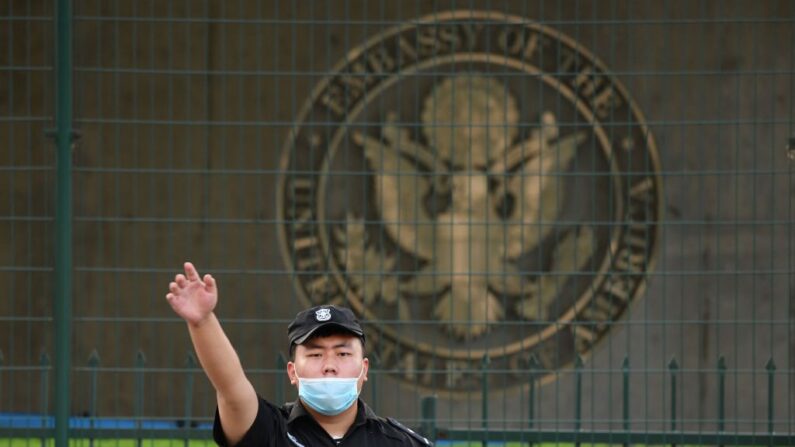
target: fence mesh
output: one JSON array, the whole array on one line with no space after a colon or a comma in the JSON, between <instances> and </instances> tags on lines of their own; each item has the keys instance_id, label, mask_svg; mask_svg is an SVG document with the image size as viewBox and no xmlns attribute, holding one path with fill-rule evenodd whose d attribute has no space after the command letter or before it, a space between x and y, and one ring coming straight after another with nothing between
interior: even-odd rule
<instances>
[{"instance_id":1,"label":"fence mesh","mask_svg":"<svg viewBox=\"0 0 795 447\"><path fill-rule=\"evenodd\" d=\"M351 306L366 324L372 371L363 396L378 412L451 439L478 440L485 429L493 439L534 440L571 440L570 432L603 434L602 443L626 433L700 433L687 442L720 443L711 435L734 434L736 443L753 443L741 433L794 435L793 165L795 158L795 4L788 1L472 1L103 1L73 0L73 83L76 141L73 150L73 297L70 411L89 428L146 429L195 427L206 438L216 396L193 356L186 326L164 301L168 283L186 259L219 279L219 316L259 394L276 402L295 398L285 376L286 324L309 304L332 302ZM55 7L49 1L0 1L0 208L0 282L5 285L0 307L0 425L4 437L45 437L53 414L54 276L55 149L47 131L54 126ZM676 442L672 438L634 437L632 443Z\"/></svg>"}]
</instances>

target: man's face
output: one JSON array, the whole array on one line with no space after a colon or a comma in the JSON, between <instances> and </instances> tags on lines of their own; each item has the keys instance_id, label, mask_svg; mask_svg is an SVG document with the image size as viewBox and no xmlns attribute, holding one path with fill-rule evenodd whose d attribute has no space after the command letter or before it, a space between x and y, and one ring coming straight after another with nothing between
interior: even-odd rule
<instances>
[{"instance_id":1,"label":"man's face","mask_svg":"<svg viewBox=\"0 0 795 447\"><path fill-rule=\"evenodd\" d=\"M298 385L298 375L302 378L349 378L361 376L357 386L360 391L367 378L369 363L368 359L363 358L363 347L360 339L352 335L341 334L313 338L300 345L296 346L294 360L288 363L287 370L290 381L293 385Z\"/></svg>"}]
</instances>

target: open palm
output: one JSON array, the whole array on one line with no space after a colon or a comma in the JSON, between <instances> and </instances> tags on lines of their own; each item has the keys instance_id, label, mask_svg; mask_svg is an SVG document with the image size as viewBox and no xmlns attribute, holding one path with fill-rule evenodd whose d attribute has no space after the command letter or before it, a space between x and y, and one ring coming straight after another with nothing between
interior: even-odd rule
<instances>
[{"instance_id":1,"label":"open palm","mask_svg":"<svg viewBox=\"0 0 795 447\"><path fill-rule=\"evenodd\" d=\"M166 297L173 310L181 317L189 323L198 324L205 320L213 311L217 303L217 286L214 278L207 273L202 279L191 262L184 263L185 275L181 274L176 275L173 282L169 284L169 292Z\"/></svg>"}]
</instances>

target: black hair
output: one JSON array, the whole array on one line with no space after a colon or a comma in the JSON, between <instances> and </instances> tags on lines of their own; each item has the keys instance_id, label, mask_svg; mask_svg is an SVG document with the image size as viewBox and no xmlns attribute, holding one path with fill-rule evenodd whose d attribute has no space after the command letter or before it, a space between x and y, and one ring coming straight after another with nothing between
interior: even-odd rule
<instances>
[{"instance_id":1,"label":"black hair","mask_svg":"<svg viewBox=\"0 0 795 447\"><path fill-rule=\"evenodd\" d=\"M365 340L364 338L353 333L338 326L330 325L318 329L306 340L303 342L305 343L316 338L320 338L338 335L342 335L353 336L361 341L363 357L365 350ZM294 360L294 356L297 344L292 343L289 348L289 356L291 360Z\"/></svg>"}]
</instances>

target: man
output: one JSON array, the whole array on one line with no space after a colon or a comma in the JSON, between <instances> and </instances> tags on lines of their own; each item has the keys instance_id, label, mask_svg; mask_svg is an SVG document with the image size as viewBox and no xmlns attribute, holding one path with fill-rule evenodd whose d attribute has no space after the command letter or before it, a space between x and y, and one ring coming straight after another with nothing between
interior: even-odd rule
<instances>
[{"instance_id":1,"label":"man","mask_svg":"<svg viewBox=\"0 0 795 447\"><path fill-rule=\"evenodd\" d=\"M367 377L369 361L364 355L365 336L359 323L349 309L332 306L321 306L300 312L288 327L291 361L286 365L290 383L298 388L299 398L294 402L278 407L258 396L243 370L239 358L213 312L218 300L217 286L214 278L209 274L201 278L193 265L187 261L184 265L185 275L177 274L166 297L174 311L187 322L190 335L199 360L217 393L217 409L214 426L214 439L220 446L294 446L303 447L326 446L430 446L430 442L394 420L378 417L358 396Z\"/></svg>"}]
</instances>

